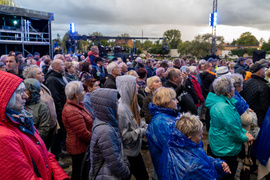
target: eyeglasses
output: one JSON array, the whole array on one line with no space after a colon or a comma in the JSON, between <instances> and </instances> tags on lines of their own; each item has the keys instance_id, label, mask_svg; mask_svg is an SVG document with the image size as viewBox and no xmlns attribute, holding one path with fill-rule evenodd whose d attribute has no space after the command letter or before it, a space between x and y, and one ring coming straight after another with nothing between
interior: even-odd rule
<instances>
[{"instance_id":1,"label":"eyeglasses","mask_svg":"<svg viewBox=\"0 0 270 180\"><path fill-rule=\"evenodd\" d=\"M22 89L24 88L16 90L16 93L19 94L24 95L22 94L26 93L26 89Z\"/></svg>"}]
</instances>

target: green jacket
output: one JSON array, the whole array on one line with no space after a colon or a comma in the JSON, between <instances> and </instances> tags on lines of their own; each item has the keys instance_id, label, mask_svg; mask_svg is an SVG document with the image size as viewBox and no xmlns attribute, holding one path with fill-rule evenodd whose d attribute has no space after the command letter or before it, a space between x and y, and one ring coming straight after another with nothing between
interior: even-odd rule
<instances>
[{"instance_id":1,"label":"green jacket","mask_svg":"<svg viewBox=\"0 0 270 180\"><path fill-rule=\"evenodd\" d=\"M245 137L246 130L242 128L242 124L240 118L240 116L235 107L234 104L237 100L233 98L230 99L222 95L218 96L210 92L207 97L205 103L206 107L210 109L210 116L211 120L210 121L209 140L209 144L214 155L220 157L237 155L241 151L242 143L248 141L247 135Z\"/></svg>"}]
</instances>

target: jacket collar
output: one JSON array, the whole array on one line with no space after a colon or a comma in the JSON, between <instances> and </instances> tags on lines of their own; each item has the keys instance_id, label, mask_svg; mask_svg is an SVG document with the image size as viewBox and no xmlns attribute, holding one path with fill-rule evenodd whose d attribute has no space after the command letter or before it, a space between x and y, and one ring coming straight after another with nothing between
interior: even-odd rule
<instances>
[{"instance_id":1,"label":"jacket collar","mask_svg":"<svg viewBox=\"0 0 270 180\"><path fill-rule=\"evenodd\" d=\"M259 76L255 75L251 75L251 78L260 80L264 82L265 83L267 83L267 81L263 78Z\"/></svg>"}]
</instances>

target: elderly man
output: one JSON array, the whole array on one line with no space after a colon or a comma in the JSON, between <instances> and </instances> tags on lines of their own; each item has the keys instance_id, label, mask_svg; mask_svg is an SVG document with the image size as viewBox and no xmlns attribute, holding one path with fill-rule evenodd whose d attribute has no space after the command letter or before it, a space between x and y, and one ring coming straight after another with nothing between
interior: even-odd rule
<instances>
[{"instance_id":1,"label":"elderly man","mask_svg":"<svg viewBox=\"0 0 270 180\"><path fill-rule=\"evenodd\" d=\"M169 87L174 89L176 93L177 96L176 96L179 101L179 103L178 103L181 107L180 113L181 112L190 112L193 114L197 115L197 109L192 97L185 89L185 82L188 77L186 74L182 74L181 76L181 73L179 69L172 69L168 74L168 80L164 85L164 87Z\"/></svg>"},{"instance_id":2,"label":"elderly man","mask_svg":"<svg viewBox=\"0 0 270 180\"><path fill-rule=\"evenodd\" d=\"M258 125L261 126L262 124L267 111L270 105L270 90L265 79L265 71L262 65L255 63L250 69L250 70L252 74L250 79L244 82L243 89L240 93L242 96L247 102L252 110L254 110L258 118Z\"/></svg>"},{"instance_id":3,"label":"elderly man","mask_svg":"<svg viewBox=\"0 0 270 180\"><path fill-rule=\"evenodd\" d=\"M66 132L64 126L62 122L62 111L64 106L66 102L65 87L67 83L67 80L63 77L65 69L65 67L63 61L59 59L55 59L57 60L53 60L51 64L52 70L51 70L47 73L45 78L46 80L45 84L51 92L52 96L54 100L56 110L57 118L58 121L60 126L60 130L58 132L53 138L51 147L51 151L55 156L58 161L59 159L59 155L61 152L61 142L65 142Z\"/></svg>"},{"instance_id":4,"label":"elderly man","mask_svg":"<svg viewBox=\"0 0 270 180\"><path fill-rule=\"evenodd\" d=\"M64 62L72 62L71 55L69 54L65 54L64 57Z\"/></svg>"},{"instance_id":5,"label":"elderly man","mask_svg":"<svg viewBox=\"0 0 270 180\"><path fill-rule=\"evenodd\" d=\"M124 75L128 70L128 66L123 62L122 61L119 65L119 68L121 68L121 75Z\"/></svg>"},{"instance_id":6,"label":"elderly man","mask_svg":"<svg viewBox=\"0 0 270 180\"><path fill-rule=\"evenodd\" d=\"M4 62L2 61L0 61L0 71L6 71L6 66Z\"/></svg>"},{"instance_id":7,"label":"elderly man","mask_svg":"<svg viewBox=\"0 0 270 180\"><path fill-rule=\"evenodd\" d=\"M147 72L147 78L149 78L155 75L155 72L153 68L153 61L155 60L151 59L148 59L150 60L147 60L145 67L145 68Z\"/></svg>"},{"instance_id":8,"label":"elderly man","mask_svg":"<svg viewBox=\"0 0 270 180\"><path fill-rule=\"evenodd\" d=\"M24 79L22 74L23 70L20 68L19 67L19 61L17 57L13 55L9 55L6 60L6 68L7 72L11 73L23 79Z\"/></svg>"},{"instance_id":9,"label":"elderly man","mask_svg":"<svg viewBox=\"0 0 270 180\"><path fill-rule=\"evenodd\" d=\"M116 86L116 80L115 82L116 77L121 75L121 71L117 63L113 62L111 62L107 67L108 77L105 82L104 84L104 88L117 89Z\"/></svg>"},{"instance_id":10,"label":"elderly man","mask_svg":"<svg viewBox=\"0 0 270 180\"><path fill-rule=\"evenodd\" d=\"M92 65L96 65L95 59L96 60L99 56L99 50L97 46L92 46L91 49L92 50L88 52L88 57L86 61Z\"/></svg>"}]
</instances>

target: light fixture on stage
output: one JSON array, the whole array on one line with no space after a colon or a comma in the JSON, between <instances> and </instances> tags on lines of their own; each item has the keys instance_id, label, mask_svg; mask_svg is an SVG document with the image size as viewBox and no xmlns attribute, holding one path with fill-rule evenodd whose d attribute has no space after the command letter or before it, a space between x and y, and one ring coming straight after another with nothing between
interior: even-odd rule
<instances>
[{"instance_id":1,"label":"light fixture on stage","mask_svg":"<svg viewBox=\"0 0 270 180\"><path fill-rule=\"evenodd\" d=\"M70 33L73 34L75 33L75 27L74 23L70 23Z\"/></svg>"}]
</instances>

